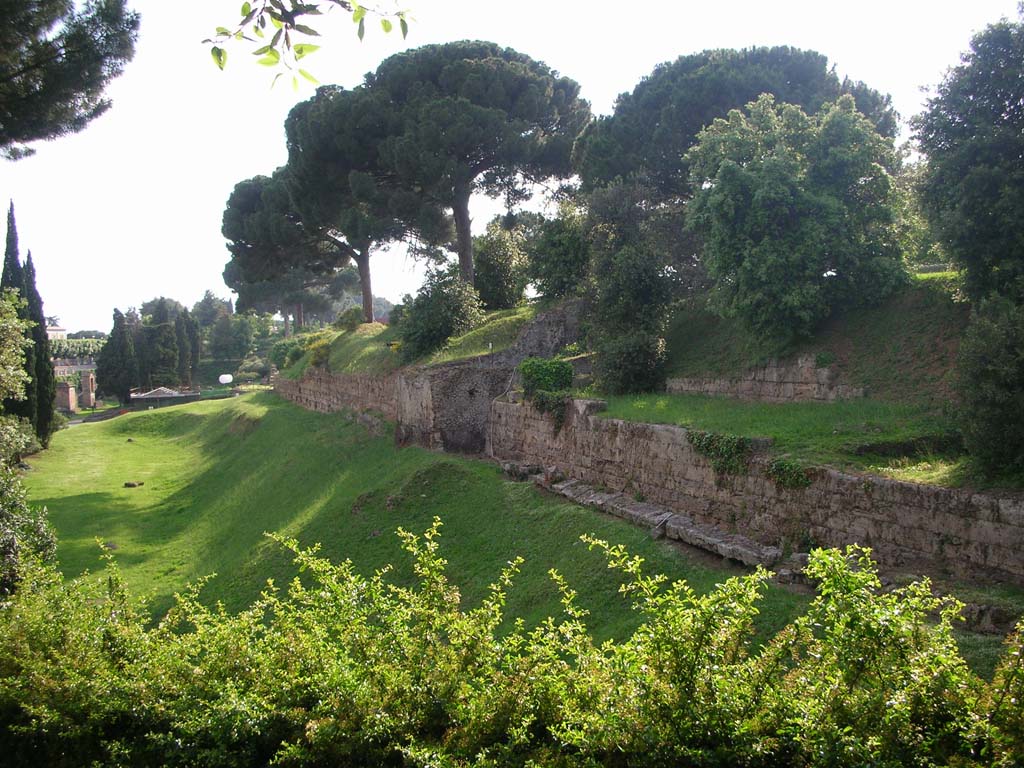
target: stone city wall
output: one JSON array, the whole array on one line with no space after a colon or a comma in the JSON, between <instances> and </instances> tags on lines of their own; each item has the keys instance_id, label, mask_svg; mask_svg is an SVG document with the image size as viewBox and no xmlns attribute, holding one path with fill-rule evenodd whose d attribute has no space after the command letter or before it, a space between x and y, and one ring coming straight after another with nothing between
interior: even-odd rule
<instances>
[{"instance_id":1,"label":"stone city wall","mask_svg":"<svg viewBox=\"0 0 1024 768\"><path fill-rule=\"evenodd\" d=\"M768 475L768 459L763 453L752 456L747 475L719 476L689 442L685 428L600 418L601 401L574 400L561 431L555 435L552 419L526 405L500 398L492 404L488 440L488 452L498 460L554 468L563 475L603 489L623 492L731 534L741 534L786 552L805 551L812 546L841 546L855 542L872 548L875 559L888 568L923 567L965 576L978 575L1008 578L1024 584L1024 501L821 469L811 470L811 486L797 490L780 487Z\"/></svg>"},{"instance_id":2,"label":"stone city wall","mask_svg":"<svg viewBox=\"0 0 1024 768\"><path fill-rule=\"evenodd\" d=\"M382 414L390 421L396 420L398 413L398 388L396 375L376 376L368 374L335 374L310 366L301 379L295 380L276 377L273 382L275 392L306 409L322 412L374 410Z\"/></svg>"},{"instance_id":3,"label":"stone city wall","mask_svg":"<svg viewBox=\"0 0 1024 768\"><path fill-rule=\"evenodd\" d=\"M818 366L814 355L802 355L792 362L771 361L765 365L753 369L740 379L710 378L683 378L669 379L665 385L668 393L693 393L726 396L771 402L814 401L832 401L864 397L864 389L838 383L836 369Z\"/></svg>"}]
</instances>

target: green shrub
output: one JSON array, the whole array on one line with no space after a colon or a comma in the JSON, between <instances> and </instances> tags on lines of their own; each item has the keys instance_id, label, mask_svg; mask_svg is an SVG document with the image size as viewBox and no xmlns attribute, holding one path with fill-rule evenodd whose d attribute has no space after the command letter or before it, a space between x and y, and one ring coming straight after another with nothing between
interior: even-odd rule
<instances>
[{"instance_id":1,"label":"green shrub","mask_svg":"<svg viewBox=\"0 0 1024 768\"><path fill-rule=\"evenodd\" d=\"M362 308L358 306L353 306L341 313L332 325L339 330L350 332L356 330L364 321L364 316Z\"/></svg>"},{"instance_id":2,"label":"green shrub","mask_svg":"<svg viewBox=\"0 0 1024 768\"><path fill-rule=\"evenodd\" d=\"M666 351L664 339L655 334L640 331L600 341L595 344L595 372L600 389L609 394L621 394L656 391L663 388L666 376Z\"/></svg>"},{"instance_id":3,"label":"green shrub","mask_svg":"<svg viewBox=\"0 0 1024 768\"><path fill-rule=\"evenodd\" d=\"M799 489L809 487L811 483L811 478L807 469L798 462L784 458L776 458L769 462L767 469L768 476L780 487L790 489Z\"/></svg>"},{"instance_id":4,"label":"green shrub","mask_svg":"<svg viewBox=\"0 0 1024 768\"><path fill-rule=\"evenodd\" d=\"M255 356L244 359L235 373L236 378L246 378L250 380L265 378L270 375L270 367L266 360L258 357Z\"/></svg>"},{"instance_id":5,"label":"green shrub","mask_svg":"<svg viewBox=\"0 0 1024 768\"><path fill-rule=\"evenodd\" d=\"M508 309L516 306L522 299L527 280L526 275L526 256L523 250L523 239L521 233L507 230L496 224L488 226L486 234L474 239L475 278L474 283L484 307L489 310Z\"/></svg>"},{"instance_id":6,"label":"green shrub","mask_svg":"<svg viewBox=\"0 0 1024 768\"><path fill-rule=\"evenodd\" d=\"M708 459L716 473L739 475L747 471L751 445L749 438L733 435L722 434L699 430L689 430L687 434L691 444L698 453Z\"/></svg>"},{"instance_id":7,"label":"green shrub","mask_svg":"<svg viewBox=\"0 0 1024 768\"><path fill-rule=\"evenodd\" d=\"M479 296L473 287L462 281L457 274L450 271L436 271L429 274L425 282L412 302L407 304L399 328L402 344L400 352L404 360L412 361L443 347L452 336L464 334L480 323L485 318Z\"/></svg>"},{"instance_id":8,"label":"green shrub","mask_svg":"<svg viewBox=\"0 0 1024 768\"><path fill-rule=\"evenodd\" d=\"M962 605L933 596L928 580L884 591L865 549L813 550L807 570L819 589L808 610L763 646L753 639L753 624L769 573L763 570L728 579L706 594L643 571L642 560L607 542L585 538L623 578L620 590L643 618L639 629L628 638L595 643L573 589L555 572L551 577L563 596L563 613L530 628L506 615L506 599L522 560L512 560L479 605L465 607L445 571L437 521L422 536L400 531L417 580L399 587L385 569L362 577L348 560L337 565L284 539L304 577L267 592L251 607L237 614L202 606L198 587L184 593L165 619L154 625L111 564L103 575L66 582L55 568L24 564L22 588L0 607L0 745L7 765L106 765L231 767L278 764L299 768L325 765L554 766L802 766L810 768L955 765L964 768L1018 765L1024 737L1022 623L1010 639L991 685L973 676L959 654L952 628Z\"/></svg>"},{"instance_id":9,"label":"green shrub","mask_svg":"<svg viewBox=\"0 0 1024 768\"><path fill-rule=\"evenodd\" d=\"M299 340L293 337L275 342L271 348L269 355L269 359L272 364L279 369L283 369L289 365L289 357L294 349L301 349L301 344ZM302 356L300 351L299 356Z\"/></svg>"},{"instance_id":10,"label":"green shrub","mask_svg":"<svg viewBox=\"0 0 1024 768\"><path fill-rule=\"evenodd\" d=\"M295 345L288 349L285 361L286 366L291 366L298 362L302 358L306 351L305 347L301 343Z\"/></svg>"},{"instance_id":11,"label":"green shrub","mask_svg":"<svg viewBox=\"0 0 1024 768\"><path fill-rule=\"evenodd\" d=\"M1024 472L1024 309L1007 299L992 297L982 303L974 313L960 346L957 368L957 391L959 403L959 419L966 449L985 473L992 475Z\"/></svg>"},{"instance_id":12,"label":"green shrub","mask_svg":"<svg viewBox=\"0 0 1024 768\"><path fill-rule=\"evenodd\" d=\"M533 393L539 390L553 392L571 389L573 378L573 366L565 360L530 357L523 360L519 365L519 370L522 376L524 391L527 397L532 397Z\"/></svg>"},{"instance_id":13,"label":"green shrub","mask_svg":"<svg viewBox=\"0 0 1024 768\"><path fill-rule=\"evenodd\" d=\"M6 464L0 464L0 596L7 595L13 592L20 578L20 572L25 560L36 559L49 562L55 558L56 540L52 529L47 522L45 508L30 507L27 502L26 492L14 470Z\"/></svg>"},{"instance_id":14,"label":"green shrub","mask_svg":"<svg viewBox=\"0 0 1024 768\"><path fill-rule=\"evenodd\" d=\"M310 356L310 364L316 367L322 367L326 365L330 357L331 341L326 338L319 338L308 345L307 350Z\"/></svg>"}]
</instances>

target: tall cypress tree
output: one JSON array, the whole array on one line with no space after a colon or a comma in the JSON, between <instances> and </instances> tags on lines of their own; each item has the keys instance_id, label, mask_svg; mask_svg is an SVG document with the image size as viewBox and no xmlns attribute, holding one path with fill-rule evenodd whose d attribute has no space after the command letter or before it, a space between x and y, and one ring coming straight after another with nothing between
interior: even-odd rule
<instances>
[{"instance_id":1,"label":"tall cypress tree","mask_svg":"<svg viewBox=\"0 0 1024 768\"><path fill-rule=\"evenodd\" d=\"M180 388L191 388L191 375L192 363L191 359L192 347L188 332L188 327L185 311L176 317L174 324L177 347L177 370Z\"/></svg>"},{"instance_id":2,"label":"tall cypress tree","mask_svg":"<svg viewBox=\"0 0 1024 768\"><path fill-rule=\"evenodd\" d=\"M132 330L127 323L125 316L115 308L113 316L113 327L107 341L99 353L97 361L97 385L102 392L117 397L122 404L126 405L130 404L130 390L138 384L139 373Z\"/></svg>"},{"instance_id":3,"label":"tall cypress tree","mask_svg":"<svg viewBox=\"0 0 1024 768\"><path fill-rule=\"evenodd\" d=\"M12 200L8 213L8 224L3 271L0 277L0 289L16 289L20 297L24 298L26 294L24 272L20 262L19 244L13 204ZM37 397L35 383L36 352L34 346L27 346L24 351L25 359L24 368L30 379L27 385L24 399L6 399L3 403L3 411L27 420L35 427L37 419ZM28 319L28 305L24 300L19 303L18 312L19 319ZM30 337L29 332L25 334Z\"/></svg>"},{"instance_id":4,"label":"tall cypress tree","mask_svg":"<svg viewBox=\"0 0 1024 768\"><path fill-rule=\"evenodd\" d=\"M56 381L50 351L42 300L36 286L36 274L31 254L29 250L23 272L29 319L34 323L30 331L34 346L34 373L30 372L34 380L30 387L34 386L36 398L36 415L34 423L35 430L42 446L47 447L53 430Z\"/></svg>"},{"instance_id":5,"label":"tall cypress tree","mask_svg":"<svg viewBox=\"0 0 1024 768\"><path fill-rule=\"evenodd\" d=\"M7 217L7 230L5 254L2 275L0 279L0 289L12 288L20 291L23 285L22 273L20 262L19 248L13 201L11 200Z\"/></svg>"},{"instance_id":6,"label":"tall cypress tree","mask_svg":"<svg viewBox=\"0 0 1024 768\"><path fill-rule=\"evenodd\" d=\"M194 385L198 385L198 368L201 355L202 343L200 327L195 317L187 309L182 312L186 325L186 329L190 345L190 382Z\"/></svg>"}]
</instances>

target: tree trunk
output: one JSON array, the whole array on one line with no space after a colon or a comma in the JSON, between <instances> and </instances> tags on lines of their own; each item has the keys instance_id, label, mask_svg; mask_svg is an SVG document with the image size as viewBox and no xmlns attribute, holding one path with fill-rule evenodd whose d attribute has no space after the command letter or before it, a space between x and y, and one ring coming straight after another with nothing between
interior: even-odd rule
<instances>
[{"instance_id":1,"label":"tree trunk","mask_svg":"<svg viewBox=\"0 0 1024 768\"><path fill-rule=\"evenodd\" d=\"M453 206L453 214L455 222L461 279L470 285L474 285L474 271L473 248L471 229L471 220L469 216L469 201L471 193L471 184L456 185Z\"/></svg>"},{"instance_id":2,"label":"tree trunk","mask_svg":"<svg viewBox=\"0 0 1024 768\"><path fill-rule=\"evenodd\" d=\"M297 303L295 307L294 320L294 326L296 333L300 331L305 326L303 308L302 303Z\"/></svg>"},{"instance_id":3,"label":"tree trunk","mask_svg":"<svg viewBox=\"0 0 1024 768\"><path fill-rule=\"evenodd\" d=\"M284 319L283 330L284 338L289 338L291 335L291 329L289 320L290 314L286 311L282 311L283 321Z\"/></svg>"},{"instance_id":4,"label":"tree trunk","mask_svg":"<svg viewBox=\"0 0 1024 768\"><path fill-rule=\"evenodd\" d=\"M357 265L361 289L364 320L367 323L374 323L373 298L369 260L370 260L369 248L356 252L355 259Z\"/></svg>"}]
</instances>

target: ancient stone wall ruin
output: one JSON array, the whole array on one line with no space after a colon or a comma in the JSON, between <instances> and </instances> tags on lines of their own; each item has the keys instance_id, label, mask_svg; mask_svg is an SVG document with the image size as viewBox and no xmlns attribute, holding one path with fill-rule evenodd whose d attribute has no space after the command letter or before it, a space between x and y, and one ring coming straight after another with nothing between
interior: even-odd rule
<instances>
[{"instance_id":1,"label":"ancient stone wall ruin","mask_svg":"<svg viewBox=\"0 0 1024 768\"><path fill-rule=\"evenodd\" d=\"M355 411L372 410L380 413L393 422L398 416L398 388L396 375L378 376L367 374L333 374L318 368L310 367L301 379L293 380L277 377L273 381L275 391L287 399L307 409L322 412L335 412L341 410L351 410Z\"/></svg>"},{"instance_id":2,"label":"ancient stone wall ruin","mask_svg":"<svg viewBox=\"0 0 1024 768\"><path fill-rule=\"evenodd\" d=\"M681 378L669 379L666 383L666 391L670 393L694 393L726 396L771 402L814 401L832 401L864 397L864 389L840 383L835 369L827 366L819 366L814 355L802 355L792 362L772 361L751 370L739 379L713 378Z\"/></svg>"},{"instance_id":3,"label":"ancient stone wall ruin","mask_svg":"<svg viewBox=\"0 0 1024 768\"><path fill-rule=\"evenodd\" d=\"M800 490L781 487L769 477L767 456L753 455L747 475L717 475L707 460L692 447L684 428L600 418L601 401L574 400L561 431L556 434L551 419L525 404L499 399L492 404L487 449L496 459L556 468L560 473L593 486L623 492L731 534L740 533L786 552L807 550L809 546L842 546L853 542L871 547L878 562L890 567L924 567L961 575L986 575L1024 581L1024 505L1023 501L821 469L811 470L811 486Z\"/></svg>"}]
</instances>

